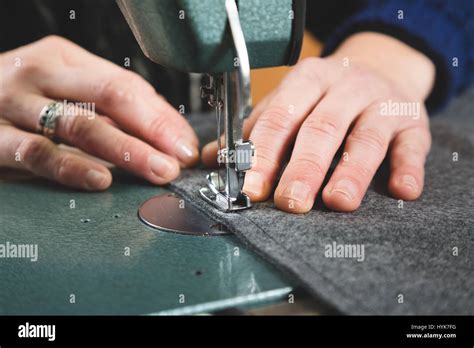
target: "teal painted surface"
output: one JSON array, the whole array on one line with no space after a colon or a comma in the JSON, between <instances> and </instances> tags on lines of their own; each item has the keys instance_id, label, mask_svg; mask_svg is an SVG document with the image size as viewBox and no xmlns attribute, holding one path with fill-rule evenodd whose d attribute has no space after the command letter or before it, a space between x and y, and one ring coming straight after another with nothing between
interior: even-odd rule
<instances>
[{"instance_id":1,"label":"teal painted surface","mask_svg":"<svg viewBox=\"0 0 474 348\"><path fill-rule=\"evenodd\" d=\"M125 175L114 173L114 183L109 191L101 193L88 193L69 190L42 180L9 182L0 182L0 243L38 244L38 262L16 258L0 258L0 314L188 314L247 304L256 304L283 299L291 289L288 282L278 273L242 246L234 236L205 237L181 235L158 231L146 226L137 219L137 207L146 199L165 190ZM178 302L180 294L185 295L185 303ZM75 304L70 303L70 293L75 295ZM124 256L126 247L130 248L130 256ZM75 209L70 208L70 200L75 200ZM236 247L239 251L239 256L234 255Z\"/></svg>"},{"instance_id":2,"label":"teal painted surface","mask_svg":"<svg viewBox=\"0 0 474 348\"><path fill-rule=\"evenodd\" d=\"M162 65L182 71L190 72L213 73L235 70L233 45L228 28L224 0L116 0L142 49L147 57ZM247 46L251 68L257 68L286 65L288 62L293 21L289 15L292 8L292 0L246 0L238 2L240 19Z\"/></svg>"}]
</instances>

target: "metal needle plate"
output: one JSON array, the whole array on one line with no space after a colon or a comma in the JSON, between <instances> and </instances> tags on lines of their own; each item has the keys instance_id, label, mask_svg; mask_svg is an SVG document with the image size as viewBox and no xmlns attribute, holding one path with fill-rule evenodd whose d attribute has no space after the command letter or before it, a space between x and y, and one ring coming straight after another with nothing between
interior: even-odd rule
<instances>
[{"instance_id":1,"label":"metal needle plate","mask_svg":"<svg viewBox=\"0 0 474 348\"><path fill-rule=\"evenodd\" d=\"M169 232L192 235L199 235L203 236L214 235L221 235L231 233L222 224L216 223L180 198L173 193L167 193L155 196L144 202L140 207L138 211L138 215L141 221L151 227Z\"/></svg>"}]
</instances>

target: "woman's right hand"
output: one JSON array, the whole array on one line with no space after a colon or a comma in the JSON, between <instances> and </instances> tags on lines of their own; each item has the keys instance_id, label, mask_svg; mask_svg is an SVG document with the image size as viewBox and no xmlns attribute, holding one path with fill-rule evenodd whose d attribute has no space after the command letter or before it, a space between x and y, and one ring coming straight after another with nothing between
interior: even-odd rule
<instances>
[{"instance_id":1,"label":"woman's right hand","mask_svg":"<svg viewBox=\"0 0 474 348\"><path fill-rule=\"evenodd\" d=\"M198 139L187 121L139 75L92 54L66 39L55 36L50 36L34 43L0 54L0 167L23 169L71 187L94 191L108 189L112 180L111 173L104 165L61 148L45 136L34 133L37 127L41 110L53 101L77 102L77 106L92 105L97 114L79 107L74 109L73 115L59 116L54 132L58 140L116 165L155 184L165 184L177 177L181 167L193 165L198 159Z\"/></svg>"}]
</instances>

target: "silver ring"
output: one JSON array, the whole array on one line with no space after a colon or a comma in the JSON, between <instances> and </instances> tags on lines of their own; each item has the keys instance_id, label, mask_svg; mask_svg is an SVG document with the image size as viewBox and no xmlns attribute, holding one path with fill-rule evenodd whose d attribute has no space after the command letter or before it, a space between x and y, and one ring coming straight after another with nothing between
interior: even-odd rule
<instances>
[{"instance_id":1,"label":"silver ring","mask_svg":"<svg viewBox=\"0 0 474 348\"><path fill-rule=\"evenodd\" d=\"M37 133L41 134L51 139L53 138L55 133L55 129L58 117L61 116L62 110L62 102L52 102L45 106L41 111L37 127Z\"/></svg>"}]
</instances>

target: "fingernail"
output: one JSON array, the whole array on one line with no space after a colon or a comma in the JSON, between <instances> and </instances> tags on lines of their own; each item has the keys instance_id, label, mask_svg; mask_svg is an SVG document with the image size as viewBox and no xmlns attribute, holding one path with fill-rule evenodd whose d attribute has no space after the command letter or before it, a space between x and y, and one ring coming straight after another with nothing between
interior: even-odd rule
<instances>
[{"instance_id":1,"label":"fingernail","mask_svg":"<svg viewBox=\"0 0 474 348\"><path fill-rule=\"evenodd\" d=\"M107 178L107 176L101 172L96 170L90 169L87 173L85 179L85 185L87 189L91 190L103 188L106 182Z\"/></svg>"},{"instance_id":2,"label":"fingernail","mask_svg":"<svg viewBox=\"0 0 474 348\"><path fill-rule=\"evenodd\" d=\"M407 186L413 191L416 191L417 189L417 182L415 178L413 176L409 175L403 175L402 178L402 183Z\"/></svg>"},{"instance_id":3,"label":"fingernail","mask_svg":"<svg viewBox=\"0 0 474 348\"><path fill-rule=\"evenodd\" d=\"M244 185L243 189L245 193L256 196L260 196L263 192L264 187L264 183L262 175L258 172L256 172L248 171L245 176Z\"/></svg>"},{"instance_id":4,"label":"fingernail","mask_svg":"<svg viewBox=\"0 0 474 348\"><path fill-rule=\"evenodd\" d=\"M181 140L176 143L177 149L177 155L180 161L186 164L194 160L198 157L198 151L196 147L192 145L186 140Z\"/></svg>"},{"instance_id":5,"label":"fingernail","mask_svg":"<svg viewBox=\"0 0 474 348\"><path fill-rule=\"evenodd\" d=\"M293 181L286 187L281 196L298 202L302 204L304 206L307 202L310 191L310 187L306 184L302 182L298 181Z\"/></svg>"},{"instance_id":6,"label":"fingernail","mask_svg":"<svg viewBox=\"0 0 474 348\"><path fill-rule=\"evenodd\" d=\"M169 175L169 174L173 169L173 165L170 161L165 158L161 156L155 155L151 155L149 158L149 164L152 171L156 176L162 179L167 179Z\"/></svg>"},{"instance_id":7,"label":"fingernail","mask_svg":"<svg viewBox=\"0 0 474 348\"><path fill-rule=\"evenodd\" d=\"M342 179L336 183L331 191L331 194L337 192L342 194L346 196L348 200L353 200L356 195L357 195L358 191L357 187L354 182L348 179Z\"/></svg>"}]
</instances>

